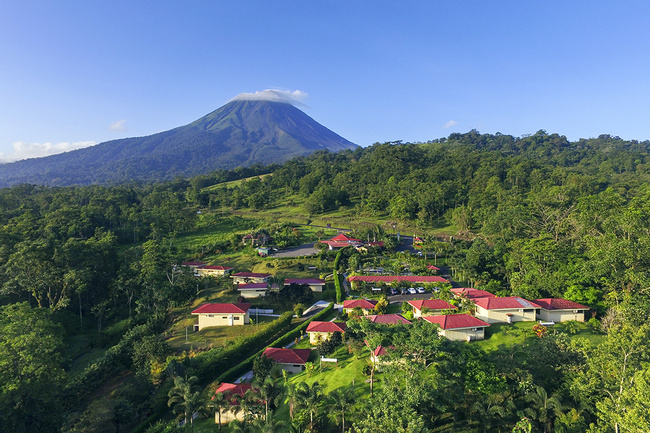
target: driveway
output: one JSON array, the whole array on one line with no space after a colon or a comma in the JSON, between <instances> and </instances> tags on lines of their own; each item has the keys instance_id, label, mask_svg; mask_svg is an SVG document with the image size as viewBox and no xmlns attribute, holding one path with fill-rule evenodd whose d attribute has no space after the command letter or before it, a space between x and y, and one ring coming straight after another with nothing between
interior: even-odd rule
<instances>
[{"instance_id":1,"label":"driveway","mask_svg":"<svg viewBox=\"0 0 650 433\"><path fill-rule=\"evenodd\" d=\"M314 243L303 244L301 246L289 248L281 251L269 253L269 257L275 257L279 258L288 257L297 257L313 255L318 253L320 251L314 247Z\"/></svg>"}]
</instances>

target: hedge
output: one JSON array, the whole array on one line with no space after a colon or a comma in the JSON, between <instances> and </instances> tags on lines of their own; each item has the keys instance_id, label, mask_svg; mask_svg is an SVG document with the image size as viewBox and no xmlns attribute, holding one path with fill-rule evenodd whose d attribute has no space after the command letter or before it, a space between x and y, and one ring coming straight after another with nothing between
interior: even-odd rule
<instances>
[{"instance_id":1,"label":"hedge","mask_svg":"<svg viewBox=\"0 0 650 433\"><path fill-rule=\"evenodd\" d=\"M271 343L266 347L283 347L301 335L311 321L320 319L333 311L334 305L335 304L331 303L327 307L292 330L288 332ZM240 376L245 373L251 370L254 360L263 354L265 347L237 365L225 372L217 378L216 382L220 383L228 381Z\"/></svg>"}]
</instances>

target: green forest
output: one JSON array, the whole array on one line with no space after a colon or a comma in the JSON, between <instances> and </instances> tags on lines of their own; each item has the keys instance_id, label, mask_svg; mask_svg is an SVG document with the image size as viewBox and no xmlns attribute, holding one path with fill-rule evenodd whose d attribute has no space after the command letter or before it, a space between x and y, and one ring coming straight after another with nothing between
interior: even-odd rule
<instances>
[{"instance_id":1,"label":"green forest","mask_svg":"<svg viewBox=\"0 0 650 433\"><path fill-rule=\"evenodd\" d=\"M337 153L322 151L278 165L258 165L161 183L112 186L46 187L26 184L0 189L0 430L10 432L88 432L257 431L454 432L650 432L650 142L627 141L607 135L570 142L563 136L542 131L522 137L480 133L475 130L424 143L387 142ZM482 342L450 342L417 320L410 326L379 327L352 319L342 340L317 349L342 360L340 367L320 367L291 378L276 375L258 359L264 347L294 341L307 325L293 315L317 300L335 301L342 274L358 273L370 266L382 266L400 272L423 270L431 263L448 268L457 282L502 296L519 296L526 299L559 297L589 306L591 319L582 324L563 324L538 335L524 325L491 326L491 336ZM286 290L253 305L274 308L281 317L258 320L242 334L215 331L192 333L190 311L205 301L232 302L238 297L228 278L198 278L179 264L189 260L234 267L236 271L270 272L276 280L324 276L329 285L321 296ZM328 226L349 229L361 239L386 241L384 250L328 252L325 248L314 257L289 259L260 258L253 247L242 244L242 235L264 233L279 250L332 237ZM241 403L246 420L221 428L214 422L220 399L213 398L216 384L236 379L253 366L259 394ZM366 363L369 353L367 346L393 346L392 361L377 373ZM398 252L399 234L421 237L421 255ZM329 307L319 317L329 320L339 316ZM390 304L387 311L396 312L403 306Z\"/></svg>"}]
</instances>

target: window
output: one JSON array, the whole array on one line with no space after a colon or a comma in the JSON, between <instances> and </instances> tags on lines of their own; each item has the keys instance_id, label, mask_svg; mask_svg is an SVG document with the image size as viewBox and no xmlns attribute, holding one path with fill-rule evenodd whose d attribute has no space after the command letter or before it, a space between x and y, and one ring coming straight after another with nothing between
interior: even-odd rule
<instances>
[{"instance_id":1,"label":"window","mask_svg":"<svg viewBox=\"0 0 650 433\"><path fill-rule=\"evenodd\" d=\"M222 319L227 320L228 318L228 316L222 316Z\"/></svg>"},{"instance_id":2,"label":"window","mask_svg":"<svg viewBox=\"0 0 650 433\"><path fill-rule=\"evenodd\" d=\"M235 320L240 320L240 317L239 316L235 316L234 319Z\"/></svg>"},{"instance_id":3,"label":"window","mask_svg":"<svg viewBox=\"0 0 650 433\"><path fill-rule=\"evenodd\" d=\"M530 313L531 313L535 310L531 309L524 309L523 311L525 314Z\"/></svg>"}]
</instances>

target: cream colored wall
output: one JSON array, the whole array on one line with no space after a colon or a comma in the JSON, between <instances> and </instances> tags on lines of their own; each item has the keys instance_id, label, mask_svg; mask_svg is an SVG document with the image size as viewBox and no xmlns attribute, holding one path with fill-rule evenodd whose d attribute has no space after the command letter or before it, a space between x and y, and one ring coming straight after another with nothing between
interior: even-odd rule
<instances>
[{"instance_id":1,"label":"cream colored wall","mask_svg":"<svg viewBox=\"0 0 650 433\"><path fill-rule=\"evenodd\" d=\"M584 310L577 310L576 314L572 310L548 311L544 309L540 309L539 320L546 321L561 322L575 320L580 322L584 322Z\"/></svg>"},{"instance_id":2,"label":"cream colored wall","mask_svg":"<svg viewBox=\"0 0 650 433\"><path fill-rule=\"evenodd\" d=\"M238 284L259 283L263 283L267 282L268 278L243 277L233 277L233 284Z\"/></svg>"},{"instance_id":3,"label":"cream colored wall","mask_svg":"<svg viewBox=\"0 0 650 433\"><path fill-rule=\"evenodd\" d=\"M199 318L198 320L199 330L207 327L224 326L231 326L244 325L250 322L248 311L246 314L198 314Z\"/></svg>"},{"instance_id":4,"label":"cream colored wall","mask_svg":"<svg viewBox=\"0 0 650 433\"><path fill-rule=\"evenodd\" d=\"M238 292L241 294L239 295L245 298L252 298L263 297L265 296L267 291L265 290L242 290Z\"/></svg>"},{"instance_id":5,"label":"cream colored wall","mask_svg":"<svg viewBox=\"0 0 650 433\"><path fill-rule=\"evenodd\" d=\"M440 335L444 336L450 340L457 341L467 341L467 336L472 336L474 340L484 340L484 328L479 328L475 332L474 328L463 328L465 329L444 330L440 330Z\"/></svg>"},{"instance_id":6,"label":"cream colored wall","mask_svg":"<svg viewBox=\"0 0 650 433\"><path fill-rule=\"evenodd\" d=\"M511 320L512 322L525 321L536 321L537 317L534 309L529 309L532 311L524 314L523 309L493 310L486 310L476 304L476 309L475 316L480 319L488 323L508 323L508 314L512 314Z\"/></svg>"},{"instance_id":7,"label":"cream colored wall","mask_svg":"<svg viewBox=\"0 0 650 433\"><path fill-rule=\"evenodd\" d=\"M305 369L303 365L293 364L278 363L277 365L279 365L281 369L286 371L292 374L301 372Z\"/></svg>"},{"instance_id":8,"label":"cream colored wall","mask_svg":"<svg viewBox=\"0 0 650 433\"><path fill-rule=\"evenodd\" d=\"M321 341L323 341L329 339L331 333L323 332L309 332L310 343L313 344L317 344Z\"/></svg>"},{"instance_id":9,"label":"cream colored wall","mask_svg":"<svg viewBox=\"0 0 650 433\"><path fill-rule=\"evenodd\" d=\"M231 411L230 410L224 411L222 409L221 414L221 425L225 425L232 421L236 419L240 421L243 421L244 415L244 413L240 411L236 415ZM215 412L215 424L219 424L219 414Z\"/></svg>"},{"instance_id":10,"label":"cream colored wall","mask_svg":"<svg viewBox=\"0 0 650 433\"><path fill-rule=\"evenodd\" d=\"M206 269L198 268L194 271L200 276L223 276L228 273L231 271L220 270L214 269Z\"/></svg>"}]
</instances>

